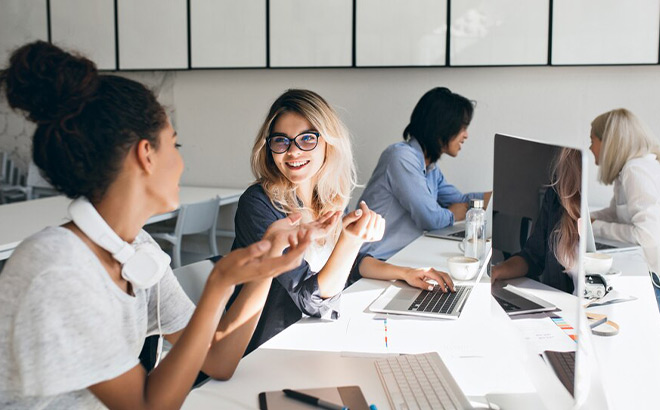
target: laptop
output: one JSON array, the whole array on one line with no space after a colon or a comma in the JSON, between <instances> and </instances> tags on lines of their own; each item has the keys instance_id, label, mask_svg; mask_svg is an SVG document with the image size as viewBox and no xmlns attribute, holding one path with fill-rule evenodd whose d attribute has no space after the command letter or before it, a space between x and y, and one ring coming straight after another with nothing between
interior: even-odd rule
<instances>
[{"instance_id":1,"label":"laptop","mask_svg":"<svg viewBox=\"0 0 660 410\"><path fill-rule=\"evenodd\" d=\"M425 236L437 238L461 241L465 238L465 220L456 223L451 226L446 227L441 229L428 231L424 232Z\"/></svg>"},{"instance_id":2,"label":"laptop","mask_svg":"<svg viewBox=\"0 0 660 410\"><path fill-rule=\"evenodd\" d=\"M558 310L556 306L542 299L527 293L517 288L502 281L496 281L491 283L491 294L508 315L510 316Z\"/></svg>"},{"instance_id":3,"label":"laptop","mask_svg":"<svg viewBox=\"0 0 660 410\"><path fill-rule=\"evenodd\" d=\"M423 232L425 236L458 241L462 241L465 237L465 220L455 222L452 226L450 226L440 229ZM492 197L486 209L486 237L490 239L492 231L492 206L491 206L493 198Z\"/></svg>"},{"instance_id":4,"label":"laptop","mask_svg":"<svg viewBox=\"0 0 660 410\"><path fill-rule=\"evenodd\" d=\"M490 249L480 267L476 280L461 284L455 284L455 292L444 293L437 284L432 291L418 289L401 282L397 282L387 288L369 307L370 312L417 316L447 319L458 319L473 288L481 279L489 264L492 251Z\"/></svg>"},{"instance_id":5,"label":"laptop","mask_svg":"<svg viewBox=\"0 0 660 410\"><path fill-rule=\"evenodd\" d=\"M590 216L589 214L586 221L587 229L587 252L615 253L635 250L641 247L638 245L602 238L595 238L593 234L593 230Z\"/></svg>"}]
</instances>

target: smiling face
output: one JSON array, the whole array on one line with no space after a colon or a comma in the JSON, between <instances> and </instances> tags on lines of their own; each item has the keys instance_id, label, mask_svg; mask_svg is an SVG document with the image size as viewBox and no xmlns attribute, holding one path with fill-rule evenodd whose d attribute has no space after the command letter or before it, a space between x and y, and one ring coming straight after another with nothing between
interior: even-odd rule
<instances>
[{"instance_id":1,"label":"smiling face","mask_svg":"<svg viewBox=\"0 0 660 410\"><path fill-rule=\"evenodd\" d=\"M459 132L457 135L452 138L446 146L442 148L442 152L451 156L452 157L456 157L461 149L461 147L464 142L468 137L467 127L465 125Z\"/></svg>"},{"instance_id":2,"label":"smiling face","mask_svg":"<svg viewBox=\"0 0 660 410\"><path fill-rule=\"evenodd\" d=\"M325 161L326 143L323 136L319 136L317 147L310 151L304 151L299 149L292 141L287 152L280 154L272 152L272 157L279 171L293 184L306 190L313 187L316 180L316 175ZM298 114L293 112L285 112L278 117L273 126L271 134L281 134L293 138L307 131L317 131L305 118ZM302 144L301 140L298 144Z\"/></svg>"},{"instance_id":3,"label":"smiling face","mask_svg":"<svg viewBox=\"0 0 660 410\"><path fill-rule=\"evenodd\" d=\"M590 149L594 156L596 165L599 165L599 160L602 142L599 138L595 136L596 135L592 132L590 136L591 142L589 149Z\"/></svg>"}]
</instances>

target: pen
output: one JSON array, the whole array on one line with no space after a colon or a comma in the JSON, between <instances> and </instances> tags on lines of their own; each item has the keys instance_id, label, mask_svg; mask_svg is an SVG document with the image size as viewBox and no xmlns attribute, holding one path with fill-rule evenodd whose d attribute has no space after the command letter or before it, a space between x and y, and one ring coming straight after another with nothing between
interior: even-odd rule
<instances>
[{"instance_id":1,"label":"pen","mask_svg":"<svg viewBox=\"0 0 660 410\"><path fill-rule=\"evenodd\" d=\"M321 399L304 393L288 389L283 389L283 393L288 397L307 403L326 409L331 410L349 410L347 407L341 406Z\"/></svg>"},{"instance_id":2,"label":"pen","mask_svg":"<svg viewBox=\"0 0 660 410\"><path fill-rule=\"evenodd\" d=\"M385 339L385 345L386 349L388 348L388 344L387 329L387 317L385 317L384 321Z\"/></svg>"}]
</instances>

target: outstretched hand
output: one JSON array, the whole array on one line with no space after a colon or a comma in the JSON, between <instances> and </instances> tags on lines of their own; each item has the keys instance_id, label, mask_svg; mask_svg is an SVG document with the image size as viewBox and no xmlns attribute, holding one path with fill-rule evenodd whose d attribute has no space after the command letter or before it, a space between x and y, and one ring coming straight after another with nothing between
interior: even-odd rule
<instances>
[{"instance_id":1,"label":"outstretched hand","mask_svg":"<svg viewBox=\"0 0 660 410\"><path fill-rule=\"evenodd\" d=\"M365 242L373 242L381 240L383 236L385 228L385 220L377 213L369 209L365 202L361 201L358 209L348 214L344 217L342 222L343 228L343 232L353 238Z\"/></svg>"},{"instance_id":2,"label":"outstretched hand","mask_svg":"<svg viewBox=\"0 0 660 410\"><path fill-rule=\"evenodd\" d=\"M299 233L308 234L311 241L327 236L336 224L341 213L328 211L316 220L308 223L301 223L301 213L294 213L286 217L271 224L264 235L263 239L271 242L272 246L268 255L275 256L280 255L291 243L295 244Z\"/></svg>"},{"instance_id":3,"label":"outstretched hand","mask_svg":"<svg viewBox=\"0 0 660 410\"><path fill-rule=\"evenodd\" d=\"M234 250L217 262L214 267L209 280L221 282L226 286L232 286L256 280L269 278L293 269L300 264L305 250L311 242L311 235L309 231L297 230L299 231L287 235L289 249L287 253L279 256L268 256L273 244L267 240L262 240L245 248Z\"/></svg>"}]
</instances>

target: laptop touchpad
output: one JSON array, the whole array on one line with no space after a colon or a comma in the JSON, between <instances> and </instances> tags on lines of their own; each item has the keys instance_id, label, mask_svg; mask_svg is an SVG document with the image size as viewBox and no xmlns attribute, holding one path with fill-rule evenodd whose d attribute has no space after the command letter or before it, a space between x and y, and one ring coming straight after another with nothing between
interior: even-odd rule
<instances>
[{"instance_id":1,"label":"laptop touchpad","mask_svg":"<svg viewBox=\"0 0 660 410\"><path fill-rule=\"evenodd\" d=\"M421 291L418 289L401 289L392 299L386 306L386 309L399 310L407 310L408 308L417 297Z\"/></svg>"}]
</instances>

